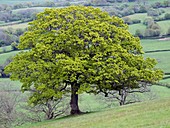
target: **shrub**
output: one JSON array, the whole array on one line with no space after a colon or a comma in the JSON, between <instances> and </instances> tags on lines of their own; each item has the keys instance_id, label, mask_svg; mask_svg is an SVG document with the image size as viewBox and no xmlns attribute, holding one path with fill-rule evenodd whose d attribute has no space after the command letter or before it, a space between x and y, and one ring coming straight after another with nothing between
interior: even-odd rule
<instances>
[{"instance_id":1,"label":"shrub","mask_svg":"<svg viewBox=\"0 0 170 128\"><path fill-rule=\"evenodd\" d=\"M142 38L143 36L143 34L141 30L139 29L137 29L135 33L135 36L139 36L137 37Z\"/></svg>"},{"instance_id":2,"label":"shrub","mask_svg":"<svg viewBox=\"0 0 170 128\"><path fill-rule=\"evenodd\" d=\"M160 14L159 10L155 9L150 9L147 11L147 15L150 16L159 16Z\"/></svg>"},{"instance_id":3,"label":"shrub","mask_svg":"<svg viewBox=\"0 0 170 128\"><path fill-rule=\"evenodd\" d=\"M147 37L152 37L159 36L161 32L160 29L156 29L156 30L149 28L145 30L144 36Z\"/></svg>"},{"instance_id":4,"label":"shrub","mask_svg":"<svg viewBox=\"0 0 170 128\"><path fill-rule=\"evenodd\" d=\"M170 18L170 13L166 13L164 17L164 19L169 20Z\"/></svg>"},{"instance_id":5,"label":"shrub","mask_svg":"<svg viewBox=\"0 0 170 128\"><path fill-rule=\"evenodd\" d=\"M141 20L137 19L133 19L132 21L134 25L135 24L141 23Z\"/></svg>"},{"instance_id":6,"label":"shrub","mask_svg":"<svg viewBox=\"0 0 170 128\"><path fill-rule=\"evenodd\" d=\"M166 19L163 17L154 17L154 21L162 21Z\"/></svg>"},{"instance_id":7,"label":"shrub","mask_svg":"<svg viewBox=\"0 0 170 128\"><path fill-rule=\"evenodd\" d=\"M19 45L15 42L14 41L11 45L12 50L18 50L17 46Z\"/></svg>"},{"instance_id":8,"label":"shrub","mask_svg":"<svg viewBox=\"0 0 170 128\"><path fill-rule=\"evenodd\" d=\"M146 18L143 22L144 25L148 26L148 24L153 24L154 23L154 19L152 18Z\"/></svg>"},{"instance_id":9,"label":"shrub","mask_svg":"<svg viewBox=\"0 0 170 128\"><path fill-rule=\"evenodd\" d=\"M159 25L155 22L149 26L147 27L150 28L154 30L159 29L161 29Z\"/></svg>"},{"instance_id":10,"label":"shrub","mask_svg":"<svg viewBox=\"0 0 170 128\"><path fill-rule=\"evenodd\" d=\"M132 18L126 17L124 17L123 19L125 23L129 25L134 23L133 22L131 19Z\"/></svg>"}]
</instances>

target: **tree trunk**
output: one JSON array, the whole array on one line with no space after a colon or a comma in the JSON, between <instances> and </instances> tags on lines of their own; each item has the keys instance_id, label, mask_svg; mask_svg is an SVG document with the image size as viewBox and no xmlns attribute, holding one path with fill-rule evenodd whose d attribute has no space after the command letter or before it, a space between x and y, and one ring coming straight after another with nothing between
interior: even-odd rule
<instances>
[{"instance_id":1,"label":"tree trunk","mask_svg":"<svg viewBox=\"0 0 170 128\"><path fill-rule=\"evenodd\" d=\"M46 119L49 120L54 118L54 114L51 104L47 102L46 104L47 108L46 113Z\"/></svg>"},{"instance_id":2,"label":"tree trunk","mask_svg":"<svg viewBox=\"0 0 170 128\"><path fill-rule=\"evenodd\" d=\"M125 89L121 89L119 92L120 98L120 103L119 101L120 105L120 106L125 105L126 97L127 97L127 93Z\"/></svg>"},{"instance_id":3,"label":"tree trunk","mask_svg":"<svg viewBox=\"0 0 170 128\"><path fill-rule=\"evenodd\" d=\"M73 115L77 114L81 114L81 111L79 110L78 101L78 96L77 91L78 93L79 86L75 84L74 84L72 85L71 86L71 98L70 105L71 109L70 114Z\"/></svg>"}]
</instances>

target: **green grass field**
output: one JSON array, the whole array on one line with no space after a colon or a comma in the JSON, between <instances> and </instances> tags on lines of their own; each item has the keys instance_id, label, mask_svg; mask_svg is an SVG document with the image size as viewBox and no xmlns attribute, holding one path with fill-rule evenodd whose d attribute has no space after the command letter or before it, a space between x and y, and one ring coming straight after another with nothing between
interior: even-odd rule
<instances>
[{"instance_id":1,"label":"green grass field","mask_svg":"<svg viewBox=\"0 0 170 128\"><path fill-rule=\"evenodd\" d=\"M5 47L0 47L0 53L1 53L5 52L3 51L8 52L12 50L11 46L3 46Z\"/></svg>"},{"instance_id":2,"label":"green grass field","mask_svg":"<svg viewBox=\"0 0 170 128\"><path fill-rule=\"evenodd\" d=\"M167 32L170 27L170 20L164 20L166 21L162 21L156 22L160 25L158 26L161 26L161 34L163 34L163 35L167 33Z\"/></svg>"},{"instance_id":3,"label":"green grass field","mask_svg":"<svg viewBox=\"0 0 170 128\"><path fill-rule=\"evenodd\" d=\"M13 4L26 3L34 2L37 3L45 2L47 0L35 0L37 1L33 0L0 0L0 4Z\"/></svg>"},{"instance_id":4,"label":"green grass field","mask_svg":"<svg viewBox=\"0 0 170 128\"><path fill-rule=\"evenodd\" d=\"M146 13L137 13L132 15L126 16L127 17L128 17L133 20L134 19L140 19L141 21L141 23L137 24L135 24L129 25L129 31L133 34L135 34L136 30L139 29L140 29L143 33L146 28L146 27L147 26L143 25L143 21L147 18L151 17L146 15L148 14ZM166 21L161 21L157 22L161 28L161 34L164 35L166 34L170 26L169 27L170 23L170 20L164 20ZM159 17L163 17L165 14L170 12L170 8L160 8L166 12L164 13ZM156 0L151 0L147 2L151 3L154 2L159 2Z\"/></svg>"},{"instance_id":5,"label":"green grass field","mask_svg":"<svg viewBox=\"0 0 170 128\"><path fill-rule=\"evenodd\" d=\"M170 41L166 40L168 41L164 41L157 39L145 39L141 40L141 45L143 46L143 50L146 51L161 50L166 50L170 49Z\"/></svg>"},{"instance_id":6,"label":"green grass field","mask_svg":"<svg viewBox=\"0 0 170 128\"><path fill-rule=\"evenodd\" d=\"M153 40L149 39L151 40L141 40L144 51L149 51L162 50L166 50L168 51L153 52L149 53L145 53L145 57L149 57L154 58L158 61L157 67L161 68L164 72L170 72L170 67L169 69L170 63L170 51L167 50L170 50L170 41L160 41L156 39L157 40Z\"/></svg>"},{"instance_id":7,"label":"green grass field","mask_svg":"<svg viewBox=\"0 0 170 128\"><path fill-rule=\"evenodd\" d=\"M144 20L144 19L149 17L151 16L147 16L147 13L138 13L131 15L125 17L128 17L133 20L134 19L140 19L142 23Z\"/></svg>"},{"instance_id":8,"label":"green grass field","mask_svg":"<svg viewBox=\"0 0 170 128\"><path fill-rule=\"evenodd\" d=\"M15 29L20 28L27 28L28 26L28 22L24 23L22 23L9 25L5 26L0 26L0 29L4 29L11 28Z\"/></svg>"},{"instance_id":9,"label":"green grass field","mask_svg":"<svg viewBox=\"0 0 170 128\"><path fill-rule=\"evenodd\" d=\"M142 31L143 33L145 31L146 27L146 26L142 24L144 23L138 23L140 24L135 24L129 25L129 31L133 34L135 34L136 30L138 29ZM170 26L169 27L170 23L170 20L164 20L166 21L161 21L157 22L161 28L161 35L165 35L167 32Z\"/></svg>"},{"instance_id":10,"label":"green grass field","mask_svg":"<svg viewBox=\"0 0 170 128\"><path fill-rule=\"evenodd\" d=\"M170 51L166 52L162 52L154 53L148 53L144 55L148 57L155 58L158 62L157 67L161 68L164 72L170 73L170 66L169 68L170 64Z\"/></svg>"},{"instance_id":11,"label":"green grass field","mask_svg":"<svg viewBox=\"0 0 170 128\"><path fill-rule=\"evenodd\" d=\"M91 113L89 114L85 114L80 116L66 117L60 119L42 122L43 123L37 123L29 125L25 125L18 128L169 128L170 126L170 103L169 99L160 99L162 100L149 101L141 103L131 104L133 105L127 105L122 107L118 107L98 112Z\"/></svg>"},{"instance_id":12,"label":"green grass field","mask_svg":"<svg viewBox=\"0 0 170 128\"><path fill-rule=\"evenodd\" d=\"M134 35L137 29L141 30L141 32L144 32L146 28L146 26L141 23L139 24L135 24L129 25L129 32Z\"/></svg>"},{"instance_id":13,"label":"green grass field","mask_svg":"<svg viewBox=\"0 0 170 128\"><path fill-rule=\"evenodd\" d=\"M13 52L5 53L0 54L0 64L4 64L6 60L7 59L13 56L19 52L20 51L11 51Z\"/></svg>"}]
</instances>

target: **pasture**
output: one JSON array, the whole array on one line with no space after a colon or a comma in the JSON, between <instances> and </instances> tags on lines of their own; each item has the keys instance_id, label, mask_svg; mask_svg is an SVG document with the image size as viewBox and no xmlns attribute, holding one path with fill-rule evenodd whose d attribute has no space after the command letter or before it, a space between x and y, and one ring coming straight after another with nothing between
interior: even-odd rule
<instances>
[{"instance_id":1,"label":"pasture","mask_svg":"<svg viewBox=\"0 0 170 128\"><path fill-rule=\"evenodd\" d=\"M29 2L33 3L31 2L36 3L41 3L47 1L45 0L35 0L37 1L33 0L0 0L0 4L14 4L27 3L31 3Z\"/></svg>"},{"instance_id":2,"label":"pasture","mask_svg":"<svg viewBox=\"0 0 170 128\"><path fill-rule=\"evenodd\" d=\"M7 59L13 56L19 52L20 51L11 51L13 52L4 53L0 54L0 64L4 64Z\"/></svg>"},{"instance_id":3,"label":"pasture","mask_svg":"<svg viewBox=\"0 0 170 128\"><path fill-rule=\"evenodd\" d=\"M163 99L159 100L149 101L145 102L128 105L121 107L116 107L111 109L105 110L98 112L94 112L87 114L86 114L79 116L74 116L72 117L70 116L54 120L46 121L39 123L24 125L17 128L56 128L54 127L61 128L90 128L113 128L111 127L118 128L162 128L166 128L170 127L170 103L169 99Z\"/></svg>"},{"instance_id":4,"label":"pasture","mask_svg":"<svg viewBox=\"0 0 170 128\"><path fill-rule=\"evenodd\" d=\"M170 27L170 20L164 20L166 21L162 21L156 22L160 25L158 26L161 26L161 33L162 35L166 34L168 30Z\"/></svg>"},{"instance_id":5,"label":"pasture","mask_svg":"<svg viewBox=\"0 0 170 128\"><path fill-rule=\"evenodd\" d=\"M3 46L5 47L0 47L0 53L1 53L5 52L3 51L8 52L12 50L11 46Z\"/></svg>"},{"instance_id":6,"label":"pasture","mask_svg":"<svg viewBox=\"0 0 170 128\"><path fill-rule=\"evenodd\" d=\"M15 29L19 28L24 29L22 28L27 28L28 26L28 22L24 23L21 23L17 24L19 23L8 25L3 24L6 26L0 26L0 29L4 29L11 28Z\"/></svg>"},{"instance_id":7,"label":"pasture","mask_svg":"<svg viewBox=\"0 0 170 128\"><path fill-rule=\"evenodd\" d=\"M165 38L163 39L149 39L141 40L141 43L143 47L143 49L146 53L144 55L145 57L149 57L154 58L156 59L158 63L156 67L159 68L161 68L164 72L165 73L170 73L170 64L169 66L170 62L170 40L163 40L167 38ZM159 82L166 84L170 84L170 75L164 75L164 79Z\"/></svg>"}]
</instances>

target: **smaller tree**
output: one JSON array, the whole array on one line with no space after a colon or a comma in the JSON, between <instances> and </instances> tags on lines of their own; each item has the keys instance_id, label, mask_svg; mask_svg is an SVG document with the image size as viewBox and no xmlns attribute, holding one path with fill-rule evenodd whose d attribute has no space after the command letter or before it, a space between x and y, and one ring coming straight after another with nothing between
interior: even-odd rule
<instances>
[{"instance_id":1,"label":"smaller tree","mask_svg":"<svg viewBox=\"0 0 170 128\"><path fill-rule=\"evenodd\" d=\"M11 84L10 83L6 83L4 84L0 83L2 86L3 84L3 89L1 89L0 94L0 127L4 128L8 127L6 128L10 127L15 124L19 124L19 122L16 123L17 117L18 119L18 114L16 110L16 107L19 103L18 99L19 95L19 92L15 92L11 93L10 88L11 88Z\"/></svg>"},{"instance_id":2,"label":"smaller tree","mask_svg":"<svg viewBox=\"0 0 170 128\"><path fill-rule=\"evenodd\" d=\"M53 98L55 97L49 98L43 98L38 101L39 102L33 101L33 106L29 106L27 107L30 111L34 113L34 112L39 111L37 112L42 113L46 116L45 117L46 120L53 119L61 115L65 114L66 110L69 108L69 104L68 104L62 101L67 99L67 97L65 96L61 97L63 98ZM30 92L35 92L38 90L32 89L34 90L30 90ZM32 100L29 101L30 105L32 104Z\"/></svg>"}]
</instances>

